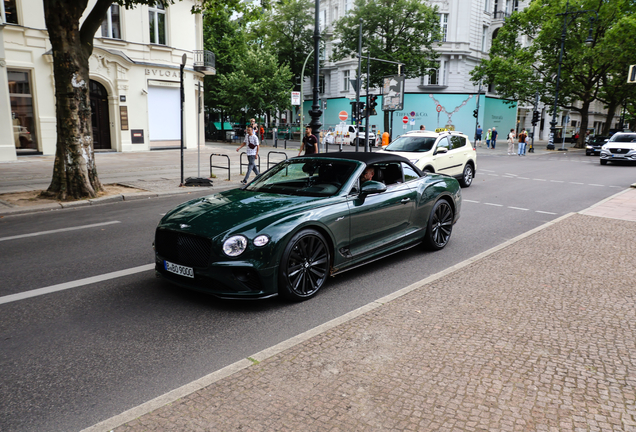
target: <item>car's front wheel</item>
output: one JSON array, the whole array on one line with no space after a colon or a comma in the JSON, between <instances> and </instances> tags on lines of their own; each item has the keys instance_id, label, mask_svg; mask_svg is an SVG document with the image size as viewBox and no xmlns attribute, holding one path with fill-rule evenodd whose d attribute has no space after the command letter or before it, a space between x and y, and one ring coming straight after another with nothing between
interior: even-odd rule
<instances>
[{"instance_id":1,"label":"car's front wheel","mask_svg":"<svg viewBox=\"0 0 636 432\"><path fill-rule=\"evenodd\" d=\"M601 165L605 165L607 164L607 160L601 159L600 158L600 163Z\"/></svg>"},{"instance_id":2,"label":"car's front wheel","mask_svg":"<svg viewBox=\"0 0 636 432\"><path fill-rule=\"evenodd\" d=\"M439 250L445 247L451 236L453 226L454 212L449 202L444 199L441 199L436 202L430 214L425 237L425 243L427 247L433 250Z\"/></svg>"},{"instance_id":3,"label":"car's front wheel","mask_svg":"<svg viewBox=\"0 0 636 432\"><path fill-rule=\"evenodd\" d=\"M467 163L464 168L462 177L460 181L460 185L463 187L469 187L472 183L474 176L474 171L472 165L469 163Z\"/></svg>"},{"instance_id":4,"label":"car's front wheel","mask_svg":"<svg viewBox=\"0 0 636 432\"><path fill-rule=\"evenodd\" d=\"M302 301L310 298L317 294L329 275L330 261L330 253L327 242L321 233L312 229L307 229L299 232L292 237L286 247L281 260L279 274L280 281L279 286L279 292L281 296L294 301Z\"/></svg>"}]
</instances>

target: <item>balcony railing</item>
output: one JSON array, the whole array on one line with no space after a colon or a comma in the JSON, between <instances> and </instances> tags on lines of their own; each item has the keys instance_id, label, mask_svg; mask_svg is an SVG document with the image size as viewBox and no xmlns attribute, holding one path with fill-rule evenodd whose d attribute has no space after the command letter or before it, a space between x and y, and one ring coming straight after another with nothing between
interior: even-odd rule
<instances>
[{"instance_id":1,"label":"balcony railing","mask_svg":"<svg viewBox=\"0 0 636 432\"><path fill-rule=\"evenodd\" d=\"M510 17L511 15L511 14L505 11L495 11L493 16L493 20L505 20L505 19Z\"/></svg>"},{"instance_id":2,"label":"balcony railing","mask_svg":"<svg viewBox=\"0 0 636 432\"><path fill-rule=\"evenodd\" d=\"M213 52L206 50L193 50L194 58L194 69L207 75L213 75L216 73L215 62L215 56Z\"/></svg>"}]
</instances>

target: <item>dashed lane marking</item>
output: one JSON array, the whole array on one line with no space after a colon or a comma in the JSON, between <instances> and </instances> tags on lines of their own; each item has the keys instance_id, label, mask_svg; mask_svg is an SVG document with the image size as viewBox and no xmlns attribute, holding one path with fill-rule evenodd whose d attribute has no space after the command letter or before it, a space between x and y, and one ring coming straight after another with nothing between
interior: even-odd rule
<instances>
[{"instance_id":1,"label":"dashed lane marking","mask_svg":"<svg viewBox=\"0 0 636 432\"><path fill-rule=\"evenodd\" d=\"M528 211L530 209L524 208L515 207L511 206L508 206L508 208L518 210L524 211Z\"/></svg>"},{"instance_id":2,"label":"dashed lane marking","mask_svg":"<svg viewBox=\"0 0 636 432\"><path fill-rule=\"evenodd\" d=\"M122 223L119 221L109 221L111 222L106 222L94 224L73 227L65 228L54 230L42 231L38 232L19 235L7 237L1 237L0 241L4 241L37 236L57 233L77 230L90 228L103 226L108 225Z\"/></svg>"}]
</instances>

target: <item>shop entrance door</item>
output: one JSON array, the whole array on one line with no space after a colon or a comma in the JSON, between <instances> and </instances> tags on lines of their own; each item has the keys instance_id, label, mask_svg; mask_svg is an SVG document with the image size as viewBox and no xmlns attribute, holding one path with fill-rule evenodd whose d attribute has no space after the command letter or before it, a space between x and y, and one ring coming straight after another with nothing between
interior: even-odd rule
<instances>
[{"instance_id":1,"label":"shop entrance door","mask_svg":"<svg viewBox=\"0 0 636 432\"><path fill-rule=\"evenodd\" d=\"M108 93L103 85L93 80L90 80L90 99L92 115L92 128L94 149L111 149L108 97Z\"/></svg>"}]
</instances>

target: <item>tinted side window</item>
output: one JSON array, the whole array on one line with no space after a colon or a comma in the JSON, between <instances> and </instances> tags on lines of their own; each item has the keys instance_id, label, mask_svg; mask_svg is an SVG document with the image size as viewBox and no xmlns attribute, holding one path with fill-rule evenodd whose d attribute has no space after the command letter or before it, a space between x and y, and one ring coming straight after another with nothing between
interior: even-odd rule
<instances>
[{"instance_id":1,"label":"tinted side window","mask_svg":"<svg viewBox=\"0 0 636 432\"><path fill-rule=\"evenodd\" d=\"M454 135L450 137L450 140L452 145L452 149L455 149L460 148L466 145L466 138L461 136L455 135Z\"/></svg>"},{"instance_id":2,"label":"tinted side window","mask_svg":"<svg viewBox=\"0 0 636 432\"><path fill-rule=\"evenodd\" d=\"M402 166L404 177L405 182L408 182L419 178L419 176L416 171L407 164L402 162Z\"/></svg>"},{"instance_id":3,"label":"tinted side window","mask_svg":"<svg viewBox=\"0 0 636 432\"><path fill-rule=\"evenodd\" d=\"M437 148L443 148L450 149L449 142L447 138L448 137L443 137L438 141Z\"/></svg>"}]
</instances>

